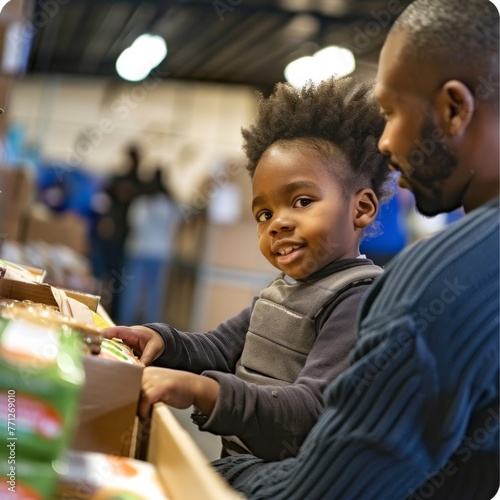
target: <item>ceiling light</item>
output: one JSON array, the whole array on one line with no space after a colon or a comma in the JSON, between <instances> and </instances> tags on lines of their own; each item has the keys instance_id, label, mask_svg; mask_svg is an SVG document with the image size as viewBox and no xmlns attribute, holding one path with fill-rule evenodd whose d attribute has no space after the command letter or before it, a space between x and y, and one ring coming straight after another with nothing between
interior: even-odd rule
<instances>
[{"instance_id":1,"label":"ceiling light","mask_svg":"<svg viewBox=\"0 0 500 500\"><path fill-rule=\"evenodd\" d=\"M306 84L307 81L314 78L315 70L315 62L312 56L306 56L295 60L288 64L285 69L284 73L286 80L292 84L297 87L301 87Z\"/></svg>"},{"instance_id":2,"label":"ceiling light","mask_svg":"<svg viewBox=\"0 0 500 500\"><path fill-rule=\"evenodd\" d=\"M167 46L165 41L161 36L145 34L138 37L132 44L131 49L145 59L149 65L153 68L159 65L167 55Z\"/></svg>"},{"instance_id":3,"label":"ceiling light","mask_svg":"<svg viewBox=\"0 0 500 500\"><path fill-rule=\"evenodd\" d=\"M10 0L0 0L0 13L4 7Z\"/></svg>"},{"instance_id":4,"label":"ceiling light","mask_svg":"<svg viewBox=\"0 0 500 500\"><path fill-rule=\"evenodd\" d=\"M123 51L118 58L116 62L116 70L120 77L129 81L139 81L145 79L154 68L159 65L166 56L167 52L167 48L165 40L161 37L156 35L144 34L137 38L132 45Z\"/></svg>"},{"instance_id":5,"label":"ceiling light","mask_svg":"<svg viewBox=\"0 0 500 500\"><path fill-rule=\"evenodd\" d=\"M286 80L295 86L300 87L310 80L314 83L318 83L332 76L339 78L347 75L353 72L356 66L353 53L348 49L336 46L331 46L320 50L312 56L302 57L288 64L284 72Z\"/></svg>"},{"instance_id":6,"label":"ceiling light","mask_svg":"<svg viewBox=\"0 0 500 500\"><path fill-rule=\"evenodd\" d=\"M129 48L121 53L116 62L116 69L119 76L128 81L136 82L145 79L151 71L151 66L145 63L138 53L134 52Z\"/></svg>"},{"instance_id":7,"label":"ceiling light","mask_svg":"<svg viewBox=\"0 0 500 500\"><path fill-rule=\"evenodd\" d=\"M351 73L355 70L356 66L354 54L349 49L336 46L330 46L320 50L313 55L319 68L319 73L327 75L324 78L331 76L335 76L340 77L345 76Z\"/></svg>"}]
</instances>

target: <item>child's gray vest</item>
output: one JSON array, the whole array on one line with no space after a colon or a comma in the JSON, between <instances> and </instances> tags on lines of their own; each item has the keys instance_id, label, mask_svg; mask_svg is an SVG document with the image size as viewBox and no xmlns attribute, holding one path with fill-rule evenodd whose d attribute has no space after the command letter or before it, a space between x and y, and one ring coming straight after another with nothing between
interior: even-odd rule
<instances>
[{"instance_id":1,"label":"child's gray vest","mask_svg":"<svg viewBox=\"0 0 500 500\"><path fill-rule=\"evenodd\" d=\"M261 292L252 312L249 327L241 357L237 365L236 374L241 379L261 385L277 385L284 386L294 383L304 366L309 353L315 342L317 334L331 313L333 302L342 292L354 286L371 283L383 270L375 265L367 264L346 269L312 281L298 282L281 274L266 288ZM226 436L222 438L223 448L222 456L249 452L248 448L235 436Z\"/></svg>"},{"instance_id":2,"label":"child's gray vest","mask_svg":"<svg viewBox=\"0 0 500 500\"><path fill-rule=\"evenodd\" d=\"M337 272L315 281L299 282L280 275L266 288L261 292L252 312L249 327L241 357L236 370L236 375L241 379L261 385L288 385L294 383L303 367L319 331L331 312L331 304L340 293L353 286L370 283L382 270L379 266L369 264L353 267Z\"/></svg>"}]
</instances>

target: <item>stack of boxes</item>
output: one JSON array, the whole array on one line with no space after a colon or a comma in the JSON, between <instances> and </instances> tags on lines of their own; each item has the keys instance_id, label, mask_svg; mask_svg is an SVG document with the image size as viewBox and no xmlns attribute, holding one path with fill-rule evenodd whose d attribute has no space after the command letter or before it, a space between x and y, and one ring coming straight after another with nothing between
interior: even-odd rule
<instances>
[{"instance_id":1,"label":"stack of boxes","mask_svg":"<svg viewBox=\"0 0 500 500\"><path fill-rule=\"evenodd\" d=\"M82 362L83 342L79 333L65 325L45 324L33 318L32 313L17 312L8 304L0 309L0 397L1 401L0 412L3 424L0 428L0 439L5 446L0 447L0 465L3 477L7 476L9 481L0 483L6 493L15 493L14 498L37 498L49 500L54 497L58 477L51 463L60 458L69 445L76 421L78 403L84 383L84 372Z\"/></svg>"},{"instance_id":2,"label":"stack of boxes","mask_svg":"<svg viewBox=\"0 0 500 500\"><path fill-rule=\"evenodd\" d=\"M55 308L54 298L50 299L49 287L43 283L16 281L0 277L0 300L4 305L0 312L0 419L0 473L8 479L0 484L0 498L48 500L71 498L96 499L132 498L146 500L190 500L195 497L210 500L233 500L239 498L208 465L203 455L186 432L180 426L165 405L156 403L150 423L139 422L136 413L143 367L114 361L90 354L82 354L82 330L40 324L33 315L18 317L8 314L8 301L32 301L34 310L42 310L41 304L49 302L48 308ZM90 307L106 317L94 297L76 292L67 292ZM15 414L15 425L9 424L9 414ZM29 302L24 302L25 309L30 309Z\"/></svg>"},{"instance_id":3,"label":"stack of boxes","mask_svg":"<svg viewBox=\"0 0 500 500\"><path fill-rule=\"evenodd\" d=\"M28 170L24 169L16 169L0 167L0 228L0 240L22 241L25 223L29 210L34 198L34 181Z\"/></svg>"}]
</instances>

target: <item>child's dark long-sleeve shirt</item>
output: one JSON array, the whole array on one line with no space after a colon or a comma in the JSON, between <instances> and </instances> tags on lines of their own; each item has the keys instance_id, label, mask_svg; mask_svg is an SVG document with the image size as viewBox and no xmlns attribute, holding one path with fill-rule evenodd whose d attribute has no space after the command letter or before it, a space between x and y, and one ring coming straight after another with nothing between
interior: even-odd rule
<instances>
[{"instance_id":1,"label":"child's dark long-sleeve shirt","mask_svg":"<svg viewBox=\"0 0 500 500\"><path fill-rule=\"evenodd\" d=\"M322 394L326 386L346 368L348 355L355 341L355 326L358 307L369 284L360 284L340 292L329 307L330 312L318 332L304 365L295 381L288 385L259 385L243 380L235 375L237 364L241 357L249 328L251 317L257 298L253 301L252 305L207 333L191 333L179 331L169 325L157 323L146 325L159 333L165 342L165 351L153 364L158 366L184 370L205 375L219 381L220 393L211 416L201 429L223 436L236 435L255 455L267 459L279 459L296 455L301 444L318 418L323 406ZM366 258L335 262L331 269L332 274L347 268L371 264Z\"/></svg>"}]
</instances>

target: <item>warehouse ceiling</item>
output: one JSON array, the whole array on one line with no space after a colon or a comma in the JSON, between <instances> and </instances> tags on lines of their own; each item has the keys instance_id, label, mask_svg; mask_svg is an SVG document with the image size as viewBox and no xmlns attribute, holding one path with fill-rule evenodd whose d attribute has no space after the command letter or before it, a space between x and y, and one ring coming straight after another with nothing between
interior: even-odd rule
<instances>
[{"instance_id":1,"label":"warehouse ceiling","mask_svg":"<svg viewBox=\"0 0 500 500\"><path fill-rule=\"evenodd\" d=\"M276 82L284 80L283 71L287 63L303 55L311 55L324 46L335 44L350 48L356 56L358 76L373 75L382 43L392 22L409 2L404 0L160 0L152 1L98 0L35 0L34 14L31 22L34 35L27 70L27 74L62 74L116 77L115 62L120 53L132 43L136 37L144 33L160 34L167 41L168 55L154 73L170 79L252 85L265 91L271 89Z\"/></svg>"}]
</instances>

